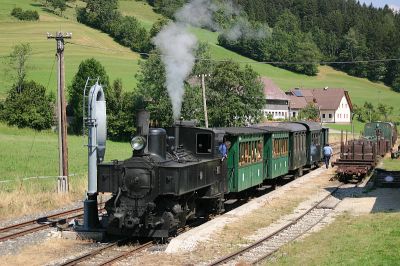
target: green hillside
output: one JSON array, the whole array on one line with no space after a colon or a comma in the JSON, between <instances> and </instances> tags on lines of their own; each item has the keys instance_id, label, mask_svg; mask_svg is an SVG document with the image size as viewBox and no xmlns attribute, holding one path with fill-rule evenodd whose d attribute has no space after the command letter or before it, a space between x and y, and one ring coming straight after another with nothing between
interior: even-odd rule
<instances>
[{"instance_id":1,"label":"green hillside","mask_svg":"<svg viewBox=\"0 0 400 266\"><path fill-rule=\"evenodd\" d=\"M138 69L137 61L140 56L116 43L107 35L75 21L74 9L75 5L83 5L80 1L75 2L65 13L63 18L53 14L32 1L26 0L4 0L0 8L0 56L9 54L13 45L24 41L32 42L33 52L29 77L47 85L54 60L55 46L55 41L46 39L45 33L60 30L73 32L72 44L67 44L65 55L66 67L66 80L69 85L81 60L91 57L97 57L105 67L111 79L122 78L126 89L134 89L136 82L134 75ZM375 104L382 102L394 107L397 114L399 110L396 104L400 99L400 94L393 92L388 86L371 82L365 79L353 77L327 66L320 66L318 76L312 77L298 74L265 64L261 64L216 45L218 33L192 27L191 31L201 40L210 43L213 59L219 60L230 59L246 64L251 64L254 69L262 75L273 79L284 91L296 87L338 87L347 89L350 93L353 103L360 104L369 101ZM161 16L153 12L152 8L144 1L120 1L120 11L125 15L132 15L138 18L147 29ZM40 22L20 22L9 15L11 9L16 6L26 9L36 9L40 14ZM0 97L4 97L10 81L4 74L0 76ZM55 68L50 81L50 88L55 90ZM0 67L0 71L4 72L4 63Z\"/></svg>"},{"instance_id":2,"label":"green hillside","mask_svg":"<svg viewBox=\"0 0 400 266\"><path fill-rule=\"evenodd\" d=\"M56 83L56 65L51 72L55 59L56 40L48 40L46 36L47 32L54 34L56 31L73 32L73 38L69 41L75 44L66 44L65 55L66 84L70 84L73 77L77 71L79 63L86 58L95 57L104 65L111 79L122 78L125 87L133 88L136 81L134 76L138 68L138 55L132 52L128 49L114 42L112 38L105 34L76 22L74 12L74 8L69 8L64 15L71 18L62 18L45 10L39 5L33 1L25 0L3 0L0 6L0 57L1 61L0 68L0 98L4 98L11 84L10 78L4 74L6 57L11 51L13 45L23 42L27 42L31 43L32 49L32 55L28 63L29 67L28 79L33 79L46 86L50 78L49 89L55 91ZM28 22L20 21L10 15L9 14L14 7L20 7L24 9L37 10L40 15L40 21L36 22ZM78 0L75 4L81 4Z\"/></svg>"}]
</instances>

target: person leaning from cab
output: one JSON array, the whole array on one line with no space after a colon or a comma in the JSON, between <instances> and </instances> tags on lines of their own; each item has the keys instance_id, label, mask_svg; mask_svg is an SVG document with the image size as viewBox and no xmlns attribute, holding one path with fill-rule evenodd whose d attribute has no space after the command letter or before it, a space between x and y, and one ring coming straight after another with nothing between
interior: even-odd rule
<instances>
[{"instance_id":1,"label":"person leaning from cab","mask_svg":"<svg viewBox=\"0 0 400 266\"><path fill-rule=\"evenodd\" d=\"M231 142L227 140L226 140L220 144L219 147L219 152L222 157L222 161L227 158L229 147L230 149L231 143Z\"/></svg>"},{"instance_id":2,"label":"person leaning from cab","mask_svg":"<svg viewBox=\"0 0 400 266\"><path fill-rule=\"evenodd\" d=\"M329 145L330 144L326 143L323 149L324 158L326 167L327 168L329 167L329 163L330 159L333 154L333 150L332 149Z\"/></svg>"}]
</instances>

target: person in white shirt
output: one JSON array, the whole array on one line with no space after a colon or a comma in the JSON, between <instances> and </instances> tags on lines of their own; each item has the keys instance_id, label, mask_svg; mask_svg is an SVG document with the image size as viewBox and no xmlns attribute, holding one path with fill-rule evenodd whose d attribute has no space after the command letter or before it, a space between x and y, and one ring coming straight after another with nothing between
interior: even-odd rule
<instances>
[{"instance_id":1,"label":"person in white shirt","mask_svg":"<svg viewBox=\"0 0 400 266\"><path fill-rule=\"evenodd\" d=\"M326 167L328 170L329 164L330 159L333 154L333 150L332 149L329 145L328 143L326 144L325 145L323 149L324 158Z\"/></svg>"}]
</instances>

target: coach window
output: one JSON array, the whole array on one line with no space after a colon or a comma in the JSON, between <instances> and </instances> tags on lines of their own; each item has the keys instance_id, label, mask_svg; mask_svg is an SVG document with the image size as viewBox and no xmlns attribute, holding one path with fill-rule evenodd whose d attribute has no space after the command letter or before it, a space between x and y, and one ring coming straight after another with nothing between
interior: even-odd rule
<instances>
[{"instance_id":1,"label":"coach window","mask_svg":"<svg viewBox=\"0 0 400 266\"><path fill-rule=\"evenodd\" d=\"M262 161L263 151L263 143L261 140L257 142L257 162L261 162Z\"/></svg>"},{"instance_id":2,"label":"coach window","mask_svg":"<svg viewBox=\"0 0 400 266\"><path fill-rule=\"evenodd\" d=\"M240 151L239 164L240 166L244 164L245 164L245 154L244 147L244 143L240 143L239 145Z\"/></svg>"},{"instance_id":3,"label":"coach window","mask_svg":"<svg viewBox=\"0 0 400 266\"><path fill-rule=\"evenodd\" d=\"M197 134L196 139L196 143L197 151L196 149L197 154L210 154L212 149L212 138L211 134L207 133L205 134Z\"/></svg>"},{"instance_id":4,"label":"coach window","mask_svg":"<svg viewBox=\"0 0 400 266\"><path fill-rule=\"evenodd\" d=\"M282 153L283 155L287 155L288 153L288 139L284 138L286 139L282 139L282 144L283 148Z\"/></svg>"}]
</instances>

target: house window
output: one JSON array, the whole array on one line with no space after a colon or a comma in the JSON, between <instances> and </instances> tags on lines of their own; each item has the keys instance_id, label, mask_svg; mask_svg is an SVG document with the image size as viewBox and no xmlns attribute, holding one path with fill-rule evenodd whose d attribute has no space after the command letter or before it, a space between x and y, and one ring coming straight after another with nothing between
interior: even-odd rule
<instances>
[{"instance_id":1,"label":"house window","mask_svg":"<svg viewBox=\"0 0 400 266\"><path fill-rule=\"evenodd\" d=\"M329 114L329 118L332 118L332 114Z\"/></svg>"},{"instance_id":2,"label":"house window","mask_svg":"<svg viewBox=\"0 0 400 266\"><path fill-rule=\"evenodd\" d=\"M296 112L293 112L293 117L296 117Z\"/></svg>"},{"instance_id":3,"label":"house window","mask_svg":"<svg viewBox=\"0 0 400 266\"><path fill-rule=\"evenodd\" d=\"M322 118L325 118L326 115L324 114L322 114Z\"/></svg>"}]
</instances>

